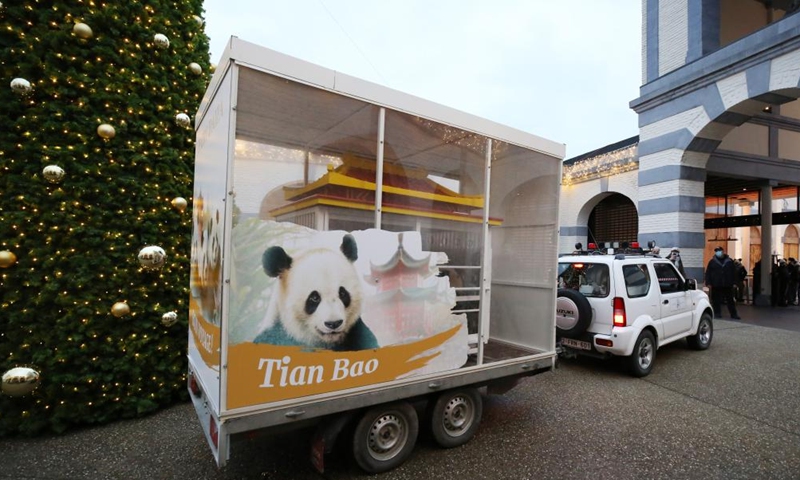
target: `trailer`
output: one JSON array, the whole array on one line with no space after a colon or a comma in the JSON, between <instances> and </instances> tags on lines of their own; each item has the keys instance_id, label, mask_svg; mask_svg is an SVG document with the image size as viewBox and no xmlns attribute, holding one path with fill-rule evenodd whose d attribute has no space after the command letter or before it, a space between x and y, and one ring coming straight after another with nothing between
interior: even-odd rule
<instances>
[{"instance_id":1,"label":"trailer","mask_svg":"<svg viewBox=\"0 0 800 480\"><path fill-rule=\"evenodd\" d=\"M188 390L217 465L223 468L237 444L257 434L284 435L296 428L315 427L311 453L315 467L321 471L334 442L346 442L359 466L372 474L399 466L410 455L420 428L429 429L437 443L447 448L464 444L476 433L481 419L483 395L508 391L522 378L554 370L556 360L555 321L559 194L564 145L306 62L232 37L196 114L196 167L194 180L188 360Z\"/></svg>"}]
</instances>

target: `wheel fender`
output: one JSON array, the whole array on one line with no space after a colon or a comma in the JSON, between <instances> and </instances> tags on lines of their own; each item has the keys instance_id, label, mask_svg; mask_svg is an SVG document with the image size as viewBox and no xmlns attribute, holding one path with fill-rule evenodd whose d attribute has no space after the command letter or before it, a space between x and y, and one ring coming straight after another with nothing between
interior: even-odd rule
<instances>
[{"instance_id":1,"label":"wheel fender","mask_svg":"<svg viewBox=\"0 0 800 480\"><path fill-rule=\"evenodd\" d=\"M638 338L642 331L648 328L653 332L655 339L657 349L659 346L659 340L663 332L659 330L659 326L650 315L643 315L634 320L634 322L626 327L628 329L627 333L629 340L626 345L623 355L627 356L632 354L635 341Z\"/></svg>"},{"instance_id":2,"label":"wheel fender","mask_svg":"<svg viewBox=\"0 0 800 480\"><path fill-rule=\"evenodd\" d=\"M702 306L698 305L694 312L692 322L691 334L693 335L697 333L699 327L699 323L701 318L703 314L708 313L713 320L714 316L712 307L709 305Z\"/></svg>"}]
</instances>

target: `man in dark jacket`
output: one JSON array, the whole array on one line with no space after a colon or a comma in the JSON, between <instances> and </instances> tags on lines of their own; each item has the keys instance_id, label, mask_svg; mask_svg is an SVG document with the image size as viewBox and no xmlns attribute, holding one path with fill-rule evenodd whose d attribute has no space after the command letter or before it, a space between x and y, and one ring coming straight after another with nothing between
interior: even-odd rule
<instances>
[{"instance_id":1,"label":"man in dark jacket","mask_svg":"<svg viewBox=\"0 0 800 480\"><path fill-rule=\"evenodd\" d=\"M716 316L721 317L721 305L723 300L727 303L730 315L732 319L740 319L737 312L736 305L733 295L733 287L736 282L737 272L733 261L724 251L723 247L716 247L714 256L709 262L706 269L705 284L711 288L711 302Z\"/></svg>"}]
</instances>

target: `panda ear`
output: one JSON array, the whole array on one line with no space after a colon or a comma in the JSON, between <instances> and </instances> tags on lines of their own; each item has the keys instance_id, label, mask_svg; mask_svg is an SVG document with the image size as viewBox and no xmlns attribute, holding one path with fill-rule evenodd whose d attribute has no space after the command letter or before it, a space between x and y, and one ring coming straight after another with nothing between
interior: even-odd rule
<instances>
[{"instance_id":1,"label":"panda ear","mask_svg":"<svg viewBox=\"0 0 800 480\"><path fill-rule=\"evenodd\" d=\"M279 276L283 272L291 268L292 260L281 246L274 246L267 249L262 256L262 266L267 275L274 278Z\"/></svg>"},{"instance_id":2,"label":"panda ear","mask_svg":"<svg viewBox=\"0 0 800 480\"><path fill-rule=\"evenodd\" d=\"M342 243L340 248L345 257L352 263L356 261L358 257L358 251L356 242L354 238L351 234L348 234L343 237Z\"/></svg>"}]
</instances>

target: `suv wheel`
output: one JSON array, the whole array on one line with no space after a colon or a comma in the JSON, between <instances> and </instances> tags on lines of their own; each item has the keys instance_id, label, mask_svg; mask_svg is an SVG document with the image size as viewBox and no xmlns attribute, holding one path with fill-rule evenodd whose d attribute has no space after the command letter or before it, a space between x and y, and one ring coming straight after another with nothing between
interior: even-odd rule
<instances>
[{"instance_id":1,"label":"suv wheel","mask_svg":"<svg viewBox=\"0 0 800 480\"><path fill-rule=\"evenodd\" d=\"M711 317L708 313L704 313L700 318L698 328L696 334L687 337L687 340L689 347L695 350L704 350L710 347L713 336L713 325Z\"/></svg>"},{"instance_id":2,"label":"suv wheel","mask_svg":"<svg viewBox=\"0 0 800 480\"><path fill-rule=\"evenodd\" d=\"M569 289L558 289L556 311L556 328L558 337L574 337L583 333L590 326L592 319L592 310L589 301L584 295L577 291Z\"/></svg>"},{"instance_id":3,"label":"suv wheel","mask_svg":"<svg viewBox=\"0 0 800 480\"><path fill-rule=\"evenodd\" d=\"M648 375L652 370L656 354L656 345L654 335L648 330L644 330L640 334L635 343L633 352L628 358L628 364L632 375L636 377L643 377Z\"/></svg>"}]
</instances>

